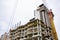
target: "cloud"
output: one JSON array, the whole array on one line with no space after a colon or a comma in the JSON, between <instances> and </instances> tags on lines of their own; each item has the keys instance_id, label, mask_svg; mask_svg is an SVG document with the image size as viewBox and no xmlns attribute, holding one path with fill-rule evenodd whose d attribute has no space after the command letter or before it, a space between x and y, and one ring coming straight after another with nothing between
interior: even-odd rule
<instances>
[{"instance_id":1,"label":"cloud","mask_svg":"<svg viewBox=\"0 0 60 40\"><path fill-rule=\"evenodd\" d=\"M0 35L3 34L3 33L8 31L9 29L11 18L11 17L13 13L14 8L16 1L17 0L0 0Z\"/></svg>"},{"instance_id":2,"label":"cloud","mask_svg":"<svg viewBox=\"0 0 60 40\"><path fill-rule=\"evenodd\" d=\"M5 32L6 32L6 31L8 27L8 26L7 22L3 21L0 21L0 35Z\"/></svg>"}]
</instances>

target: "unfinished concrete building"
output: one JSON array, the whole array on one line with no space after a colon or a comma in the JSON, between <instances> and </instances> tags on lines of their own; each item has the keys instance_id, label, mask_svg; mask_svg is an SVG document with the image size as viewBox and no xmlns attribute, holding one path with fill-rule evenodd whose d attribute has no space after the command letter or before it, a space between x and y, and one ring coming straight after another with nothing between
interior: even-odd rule
<instances>
[{"instance_id":1,"label":"unfinished concrete building","mask_svg":"<svg viewBox=\"0 0 60 40\"><path fill-rule=\"evenodd\" d=\"M6 32L2 35L1 36L0 40L10 40L9 35L10 37L9 33L6 33Z\"/></svg>"},{"instance_id":2,"label":"unfinished concrete building","mask_svg":"<svg viewBox=\"0 0 60 40\"><path fill-rule=\"evenodd\" d=\"M13 40L54 40L51 32L52 30L51 24L49 20L48 12L49 10L44 6L46 5L42 4L34 11L34 18L29 21L29 22L24 25L22 25L18 27L15 29L11 29L10 32L10 39Z\"/></svg>"}]
</instances>

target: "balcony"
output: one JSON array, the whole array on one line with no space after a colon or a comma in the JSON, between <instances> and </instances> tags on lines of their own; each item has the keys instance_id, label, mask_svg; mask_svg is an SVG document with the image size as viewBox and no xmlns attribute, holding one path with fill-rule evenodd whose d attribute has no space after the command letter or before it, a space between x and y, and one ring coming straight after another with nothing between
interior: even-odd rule
<instances>
[{"instance_id":1,"label":"balcony","mask_svg":"<svg viewBox=\"0 0 60 40\"><path fill-rule=\"evenodd\" d=\"M44 30L42 33L44 37L45 36L47 35L47 31Z\"/></svg>"},{"instance_id":2,"label":"balcony","mask_svg":"<svg viewBox=\"0 0 60 40\"><path fill-rule=\"evenodd\" d=\"M33 32L33 30L27 30L25 33L25 35L32 34Z\"/></svg>"},{"instance_id":3,"label":"balcony","mask_svg":"<svg viewBox=\"0 0 60 40\"><path fill-rule=\"evenodd\" d=\"M14 35L16 35L20 34L20 32L18 32Z\"/></svg>"},{"instance_id":4,"label":"balcony","mask_svg":"<svg viewBox=\"0 0 60 40\"><path fill-rule=\"evenodd\" d=\"M20 35L18 35L13 38L16 39L20 37Z\"/></svg>"},{"instance_id":5,"label":"balcony","mask_svg":"<svg viewBox=\"0 0 60 40\"><path fill-rule=\"evenodd\" d=\"M36 26L34 29L34 33L37 33L38 31Z\"/></svg>"}]
</instances>

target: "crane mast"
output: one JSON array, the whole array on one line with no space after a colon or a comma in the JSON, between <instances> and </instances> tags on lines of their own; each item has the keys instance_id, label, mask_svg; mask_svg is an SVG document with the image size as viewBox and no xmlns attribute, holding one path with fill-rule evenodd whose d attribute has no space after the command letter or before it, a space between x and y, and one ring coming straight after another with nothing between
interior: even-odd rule
<instances>
[{"instance_id":1,"label":"crane mast","mask_svg":"<svg viewBox=\"0 0 60 40\"><path fill-rule=\"evenodd\" d=\"M55 27L53 20L53 15L54 17L52 10L50 9L48 13L48 14L50 21L52 28L52 33L54 40L58 40L58 38ZM44 5L47 6L46 1L47 0L42 0Z\"/></svg>"},{"instance_id":2,"label":"crane mast","mask_svg":"<svg viewBox=\"0 0 60 40\"><path fill-rule=\"evenodd\" d=\"M54 40L58 40L57 34L54 23L53 18L54 16L52 10L50 8L50 11L48 13L50 21L52 28L52 33Z\"/></svg>"}]
</instances>

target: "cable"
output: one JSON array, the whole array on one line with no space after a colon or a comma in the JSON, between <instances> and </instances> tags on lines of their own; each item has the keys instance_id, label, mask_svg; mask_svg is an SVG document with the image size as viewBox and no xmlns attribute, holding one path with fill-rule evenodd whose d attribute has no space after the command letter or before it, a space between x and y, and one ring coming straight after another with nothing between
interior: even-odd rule
<instances>
[{"instance_id":1,"label":"cable","mask_svg":"<svg viewBox=\"0 0 60 40\"><path fill-rule=\"evenodd\" d=\"M9 24L9 30L11 28L13 24L12 24L15 12L17 7L18 1L19 0L16 0L16 1L13 12L12 11L12 16L11 16Z\"/></svg>"}]
</instances>

